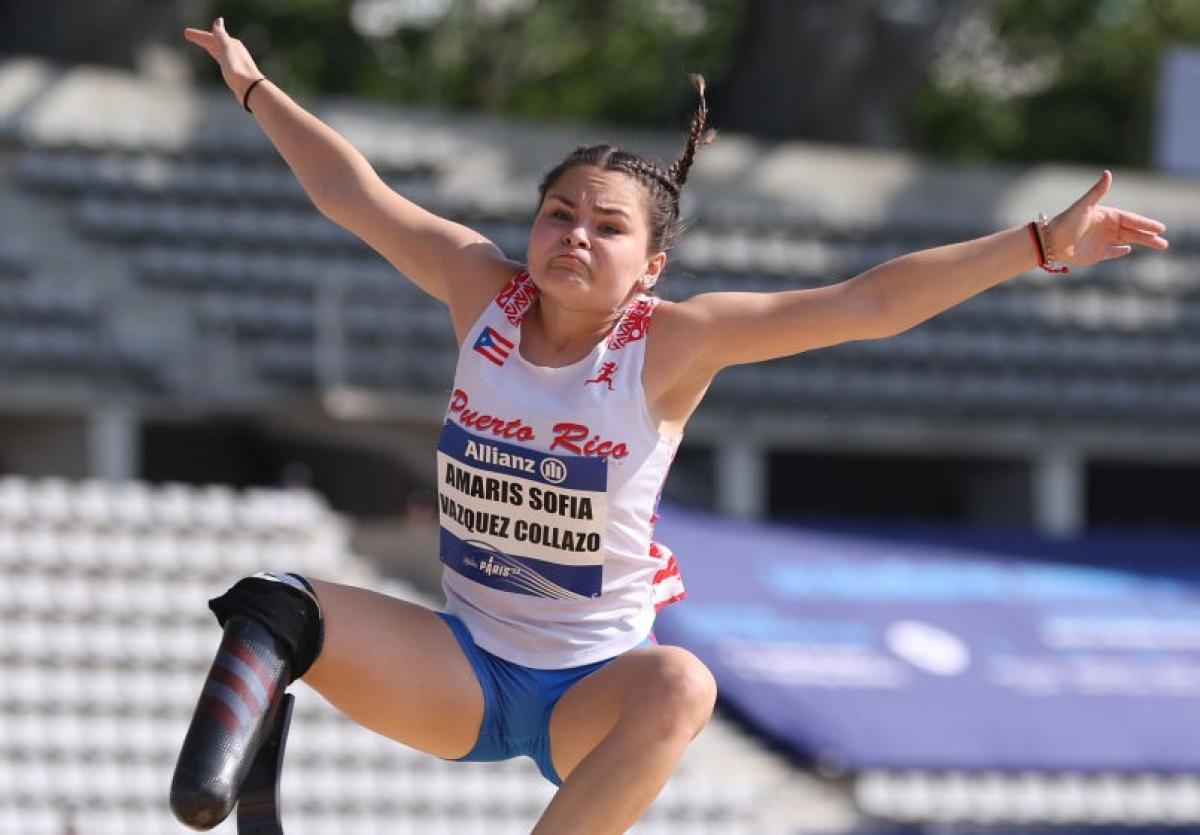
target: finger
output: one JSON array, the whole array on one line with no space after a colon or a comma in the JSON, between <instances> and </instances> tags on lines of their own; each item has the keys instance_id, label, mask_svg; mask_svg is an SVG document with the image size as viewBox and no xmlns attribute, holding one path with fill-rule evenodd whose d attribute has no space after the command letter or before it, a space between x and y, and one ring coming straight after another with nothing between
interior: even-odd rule
<instances>
[{"instance_id":1,"label":"finger","mask_svg":"<svg viewBox=\"0 0 1200 835\"><path fill-rule=\"evenodd\" d=\"M1166 241L1154 232L1149 230L1122 228L1118 234L1118 241L1122 243L1132 243L1150 246L1158 244L1156 243L1166 244Z\"/></svg>"},{"instance_id":2,"label":"finger","mask_svg":"<svg viewBox=\"0 0 1200 835\"><path fill-rule=\"evenodd\" d=\"M1166 226L1162 222L1127 211L1119 209L1118 213L1120 225L1123 229L1129 228L1147 230L1157 233L1161 233L1166 230Z\"/></svg>"},{"instance_id":3,"label":"finger","mask_svg":"<svg viewBox=\"0 0 1200 835\"><path fill-rule=\"evenodd\" d=\"M213 41L213 36L210 32L189 27L184 29L184 36L188 41L202 46L206 46Z\"/></svg>"},{"instance_id":4,"label":"finger","mask_svg":"<svg viewBox=\"0 0 1200 835\"><path fill-rule=\"evenodd\" d=\"M203 49L215 60L219 60L219 45L213 35L209 32L192 29L190 29L185 32L185 39Z\"/></svg>"},{"instance_id":5,"label":"finger","mask_svg":"<svg viewBox=\"0 0 1200 835\"><path fill-rule=\"evenodd\" d=\"M1113 259L1129 255L1132 251L1132 246L1127 243L1122 245L1110 245L1106 247L1104 253L1100 259L1101 261Z\"/></svg>"},{"instance_id":6,"label":"finger","mask_svg":"<svg viewBox=\"0 0 1200 835\"><path fill-rule=\"evenodd\" d=\"M218 17L214 22L212 31L219 36L227 36L224 23L223 17Z\"/></svg>"}]
</instances>

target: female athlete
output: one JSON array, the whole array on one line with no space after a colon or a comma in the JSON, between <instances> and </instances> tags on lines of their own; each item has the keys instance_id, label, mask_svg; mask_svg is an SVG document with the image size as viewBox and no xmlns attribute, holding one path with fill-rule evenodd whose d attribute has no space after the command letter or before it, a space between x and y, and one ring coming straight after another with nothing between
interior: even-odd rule
<instances>
[{"instance_id":1,"label":"female athlete","mask_svg":"<svg viewBox=\"0 0 1200 835\"><path fill-rule=\"evenodd\" d=\"M289 574L245 578L210 604L226 631L177 765L172 791L174 813L189 826L209 829L231 812L241 780L264 735L265 718L289 682L299 677L358 723L401 743L448 760L491 760L527 754L558 788L534 833L623 833L646 811L713 710L717 687L708 669L684 648L656 645L650 637L655 608L682 595L671 554L651 540L656 499L685 425L719 370L841 343L893 336L1020 273L1056 262L1083 265L1127 255L1134 244L1165 250L1163 223L1099 204L1112 182L1107 170L1081 198L1053 219L899 257L833 286L776 293L716 292L674 303L652 295L679 229L679 195L698 149L709 140L703 92L681 156L667 170L610 145L576 149L544 178L524 264L514 263L480 233L426 211L388 188L360 153L261 74L247 50L217 19L210 31L187 28L184 37L214 58L230 91L257 121L324 216L360 237L405 276L448 307L461 351L437 457L446 611L438 612L361 589Z\"/></svg>"}]
</instances>

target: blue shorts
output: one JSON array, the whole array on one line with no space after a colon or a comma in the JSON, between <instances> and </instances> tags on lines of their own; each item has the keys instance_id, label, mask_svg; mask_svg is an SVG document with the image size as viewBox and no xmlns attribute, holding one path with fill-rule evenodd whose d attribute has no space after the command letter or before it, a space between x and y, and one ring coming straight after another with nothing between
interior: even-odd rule
<instances>
[{"instance_id":1,"label":"blue shorts","mask_svg":"<svg viewBox=\"0 0 1200 835\"><path fill-rule=\"evenodd\" d=\"M571 685L614 659L608 659L577 667L548 670L527 667L504 660L477 646L464 623L454 615L437 612L451 629L475 671L484 695L484 713L477 742L470 752L455 761L498 761L524 755L534 760L543 776L557 786L563 783L552 764L549 731L550 719L554 706ZM654 644L648 637L638 648Z\"/></svg>"}]
</instances>

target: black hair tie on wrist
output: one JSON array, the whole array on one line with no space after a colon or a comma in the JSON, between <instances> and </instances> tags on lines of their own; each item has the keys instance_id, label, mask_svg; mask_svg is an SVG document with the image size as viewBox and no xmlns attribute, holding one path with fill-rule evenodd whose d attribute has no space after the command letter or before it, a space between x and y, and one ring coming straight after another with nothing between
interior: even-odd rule
<instances>
[{"instance_id":1,"label":"black hair tie on wrist","mask_svg":"<svg viewBox=\"0 0 1200 835\"><path fill-rule=\"evenodd\" d=\"M267 79L264 75L250 84L243 96L242 102L244 109L248 112L252 112L248 105L248 99L251 92L258 84Z\"/></svg>"}]
</instances>

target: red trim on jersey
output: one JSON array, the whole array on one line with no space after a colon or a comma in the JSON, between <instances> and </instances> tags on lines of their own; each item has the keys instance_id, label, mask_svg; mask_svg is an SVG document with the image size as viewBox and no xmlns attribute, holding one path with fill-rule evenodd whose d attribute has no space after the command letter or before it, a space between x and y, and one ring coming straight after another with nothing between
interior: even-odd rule
<instances>
[{"instance_id":1,"label":"red trim on jersey","mask_svg":"<svg viewBox=\"0 0 1200 835\"><path fill-rule=\"evenodd\" d=\"M674 554L665 545L652 541L650 548L650 555L663 561L664 565L655 575L651 583L652 595L656 611L676 602L686 599L687 595L684 585L681 572Z\"/></svg>"},{"instance_id":2,"label":"red trim on jersey","mask_svg":"<svg viewBox=\"0 0 1200 835\"><path fill-rule=\"evenodd\" d=\"M610 336L608 343L608 348L614 350L619 349L630 343L638 341L645 337L649 329L650 319L659 300L655 297L644 296L638 299L626 310L618 324Z\"/></svg>"},{"instance_id":3,"label":"red trim on jersey","mask_svg":"<svg viewBox=\"0 0 1200 835\"><path fill-rule=\"evenodd\" d=\"M529 272L525 270L518 273L500 290L495 299L495 304L501 308L509 322L515 326L519 326L532 305L537 296L538 291L531 278Z\"/></svg>"}]
</instances>

